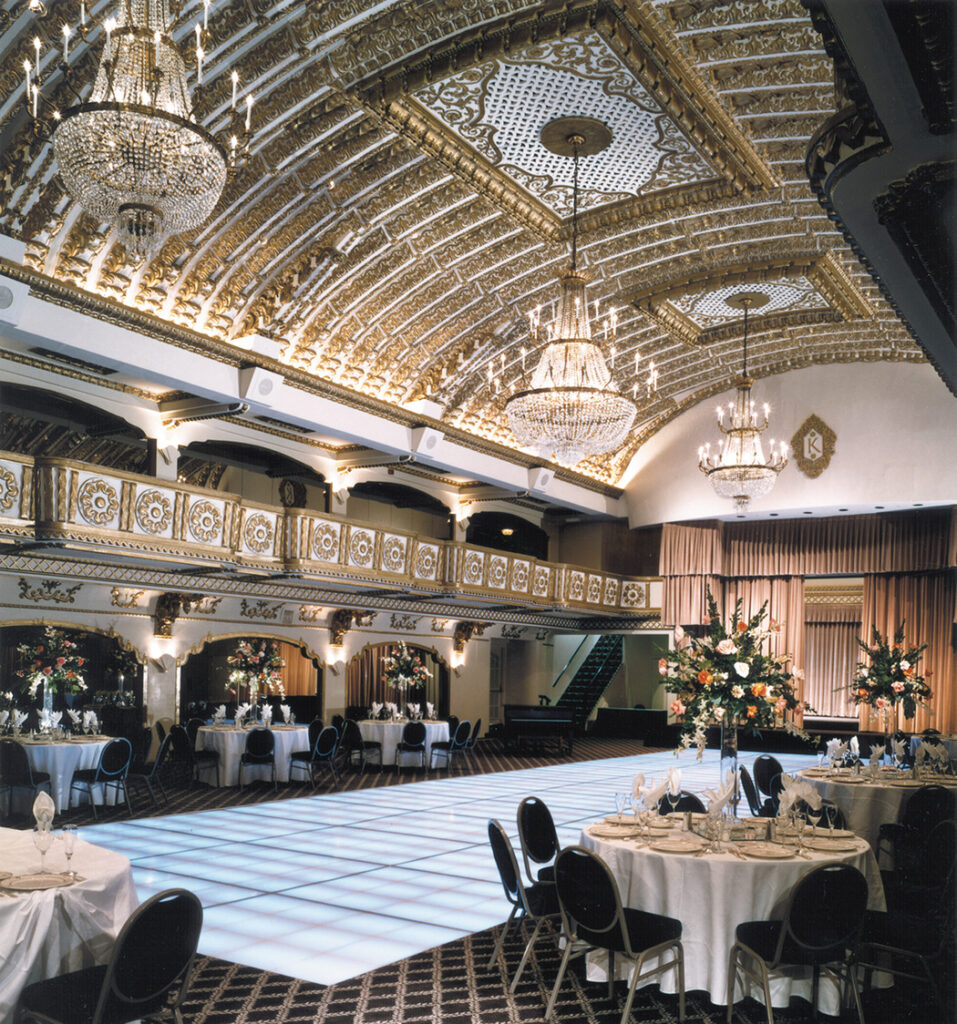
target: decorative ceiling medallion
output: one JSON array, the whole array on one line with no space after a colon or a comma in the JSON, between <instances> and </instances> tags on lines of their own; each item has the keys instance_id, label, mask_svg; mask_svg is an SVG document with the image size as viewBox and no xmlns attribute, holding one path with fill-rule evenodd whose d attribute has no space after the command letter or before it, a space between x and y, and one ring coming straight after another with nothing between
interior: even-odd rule
<instances>
[{"instance_id":1,"label":"decorative ceiling medallion","mask_svg":"<svg viewBox=\"0 0 957 1024\"><path fill-rule=\"evenodd\" d=\"M740 312L729 307L724 300L740 291L740 285L727 285L717 289L707 290L695 295L687 295L673 301L672 305L698 327L702 329L718 326L740 319ZM809 309L827 308L827 303L805 276L796 276L765 287L764 292L768 299L763 311L764 315L776 312Z\"/></svg>"},{"instance_id":2,"label":"decorative ceiling medallion","mask_svg":"<svg viewBox=\"0 0 957 1024\"><path fill-rule=\"evenodd\" d=\"M713 181L717 176L713 167L596 31L587 31L535 44L426 85L414 92L413 99L502 172L562 218L571 216L572 172L570 161L538 144L541 131L549 122L564 116L584 116L601 121L611 129L612 144L586 161L581 174L579 202L582 211L678 186Z\"/></svg>"},{"instance_id":3,"label":"decorative ceiling medallion","mask_svg":"<svg viewBox=\"0 0 957 1024\"><path fill-rule=\"evenodd\" d=\"M796 465L808 478L816 478L826 470L836 449L836 434L817 414L811 414L793 436L790 443Z\"/></svg>"}]
</instances>

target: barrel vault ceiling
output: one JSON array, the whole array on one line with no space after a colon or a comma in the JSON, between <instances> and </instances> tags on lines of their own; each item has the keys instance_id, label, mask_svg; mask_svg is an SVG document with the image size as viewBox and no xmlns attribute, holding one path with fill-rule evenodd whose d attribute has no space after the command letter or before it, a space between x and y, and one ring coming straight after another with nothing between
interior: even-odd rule
<instances>
[{"instance_id":1,"label":"barrel vault ceiling","mask_svg":"<svg viewBox=\"0 0 957 1024\"><path fill-rule=\"evenodd\" d=\"M1 0L0 16L1 231L25 242L31 270L140 315L146 312L193 333L215 353L253 333L278 340L287 366L342 394L403 406L428 398L442 421L485 442L515 447L504 416L504 398L520 386L528 310L554 300L556 275L569 258L571 165L540 146L539 131L565 114L595 116L611 127L613 143L603 154L582 160L582 249L592 299L620 311L613 377L640 405L635 431L621 452L580 463L576 471L604 484L617 484L643 442L682 411L728 387L740 364L741 317L722 300L743 287L765 290L772 301L751 321L749 368L759 378L814 364L882 360L922 361L925 357L809 189L804 161L809 138L835 110L833 65L799 0L582 0L561 4L498 0L213 0L208 19L215 46L207 56L197 117L219 134L229 125L231 70L256 94L250 159L231 179L213 216L193 234L171 238L152 261L134 264L106 226L92 222L64 193L47 142L33 137L22 99L22 69L39 33L46 54L65 21L78 21L78 2L46 0L47 16L32 15L25 0ZM100 43L95 33L71 55L81 92L91 85ZM203 2L186 0L181 31L185 50ZM48 93L67 104L52 54L45 72ZM112 3L94 0L91 11L105 17ZM658 389L647 386L653 363Z\"/></svg>"}]
</instances>

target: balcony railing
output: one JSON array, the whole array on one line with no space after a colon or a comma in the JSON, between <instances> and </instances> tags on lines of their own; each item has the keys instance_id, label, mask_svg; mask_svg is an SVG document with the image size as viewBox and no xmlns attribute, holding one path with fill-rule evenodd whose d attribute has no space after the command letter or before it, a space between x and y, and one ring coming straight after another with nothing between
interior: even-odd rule
<instances>
[{"instance_id":1,"label":"balcony railing","mask_svg":"<svg viewBox=\"0 0 957 1024\"><path fill-rule=\"evenodd\" d=\"M327 581L376 582L437 595L458 594L532 608L559 608L603 615L655 615L660 607L660 581L653 578L632 578L449 541L441 541L323 513L259 504L229 493L204 489L67 460L0 453L0 535L54 542L68 548L125 553L133 557L272 569Z\"/></svg>"}]
</instances>

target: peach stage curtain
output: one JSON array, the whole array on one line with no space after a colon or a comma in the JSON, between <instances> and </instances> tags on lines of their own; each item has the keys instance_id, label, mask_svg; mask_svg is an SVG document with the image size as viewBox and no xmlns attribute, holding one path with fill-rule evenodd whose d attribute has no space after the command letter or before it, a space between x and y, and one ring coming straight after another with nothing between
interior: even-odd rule
<instances>
[{"instance_id":1,"label":"peach stage curtain","mask_svg":"<svg viewBox=\"0 0 957 1024\"><path fill-rule=\"evenodd\" d=\"M369 707L374 702L398 702L397 693L391 687L387 687L384 680L384 660L396 645L386 642L364 648L349 661L346 671L346 707ZM425 699L437 704L438 682L437 667L431 651L406 643L409 651L420 656L425 667L430 670L432 677L426 687Z\"/></svg>"},{"instance_id":2,"label":"peach stage curtain","mask_svg":"<svg viewBox=\"0 0 957 1024\"><path fill-rule=\"evenodd\" d=\"M297 646L280 641L279 645L284 664L282 674L285 693L290 696L313 696L317 694L317 670L312 660Z\"/></svg>"},{"instance_id":3,"label":"peach stage curtain","mask_svg":"<svg viewBox=\"0 0 957 1024\"><path fill-rule=\"evenodd\" d=\"M840 689L853 680L859 653L857 639L860 633L861 605L807 604L805 608L805 698L816 714L825 717L857 717L857 710L846 689Z\"/></svg>"},{"instance_id":4,"label":"peach stage curtain","mask_svg":"<svg viewBox=\"0 0 957 1024\"><path fill-rule=\"evenodd\" d=\"M709 522L700 524L663 524L658 573L663 577L662 621L669 624L697 625L703 621L707 612L706 591L709 586L720 607L721 602L722 548L722 523Z\"/></svg>"},{"instance_id":5,"label":"peach stage curtain","mask_svg":"<svg viewBox=\"0 0 957 1024\"><path fill-rule=\"evenodd\" d=\"M920 731L931 726L945 734L957 731L957 655L955 651L955 608L957 604L957 573L950 571L937 573L867 576L864 581L861 637L868 642L875 626L882 635L892 635L902 622L905 627L905 641L909 646L924 642L929 644L921 662L928 684L932 689L931 714L919 711L913 720L899 719L897 727L910 731ZM880 728L877 718L862 707L860 718L862 727Z\"/></svg>"}]
</instances>

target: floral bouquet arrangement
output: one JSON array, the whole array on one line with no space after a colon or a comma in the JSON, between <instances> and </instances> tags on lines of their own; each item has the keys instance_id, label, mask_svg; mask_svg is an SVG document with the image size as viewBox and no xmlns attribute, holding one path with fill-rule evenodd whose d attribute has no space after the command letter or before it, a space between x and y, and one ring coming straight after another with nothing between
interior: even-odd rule
<instances>
[{"instance_id":1,"label":"floral bouquet arrangement","mask_svg":"<svg viewBox=\"0 0 957 1024\"><path fill-rule=\"evenodd\" d=\"M742 600L737 602L730 624L726 627L718 613L716 603L709 589L707 594L708 616L704 623L708 630L703 638L692 637L679 626L675 627L675 649L659 661L660 682L676 695L669 710L681 719L682 732L679 750L695 745L700 759L706 746L706 727L714 722L735 726L739 724L756 729L782 724L787 731L808 738L802 730L784 718L786 712L803 710L807 707L797 697L793 680L801 678L800 670L791 671L786 668L790 655L772 655L764 651L768 641L781 627L771 619L765 626L767 602L748 621L741 617Z\"/></svg>"},{"instance_id":2,"label":"floral bouquet arrangement","mask_svg":"<svg viewBox=\"0 0 957 1024\"><path fill-rule=\"evenodd\" d=\"M905 718L913 718L918 706L926 706L933 694L924 677L933 675L931 669L921 676L919 662L928 645L924 643L916 647L906 647L904 637L903 621L894 634L892 642L888 637L883 637L874 626L870 645L858 638L858 644L867 656L866 662L858 663L856 677L849 687L855 705L865 704L874 708L886 724L891 714L901 705Z\"/></svg>"},{"instance_id":3,"label":"floral bouquet arrangement","mask_svg":"<svg viewBox=\"0 0 957 1024\"><path fill-rule=\"evenodd\" d=\"M241 685L249 685L252 696L253 691L268 692L281 696L285 695L281 671L284 666L278 642L273 640L244 639L239 641L235 653L227 657L227 661L233 668L228 677L230 684L237 688Z\"/></svg>"},{"instance_id":4,"label":"floral bouquet arrangement","mask_svg":"<svg viewBox=\"0 0 957 1024\"><path fill-rule=\"evenodd\" d=\"M42 640L36 644L20 644L17 649L24 667L16 674L28 682L28 691L31 699L36 699L38 690L41 685L51 693L59 692L65 694L77 693L88 689L81 671L87 660L77 654L77 643L69 639L65 631L51 626L46 626Z\"/></svg>"},{"instance_id":5,"label":"floral bouquet arrangement","mask_svg":"<svg viewBox=\"0 0 957 1024\"><path fill-rule=\"evenodd\" d=\"M385 684L398 691L399 697L403 697L409 687L425 686L431 677L429 672L418 655L413 655L404 642L400 642L398 646L392 648L388 656L383 659L384 677Z\"/></svg>"}]
</instances>

